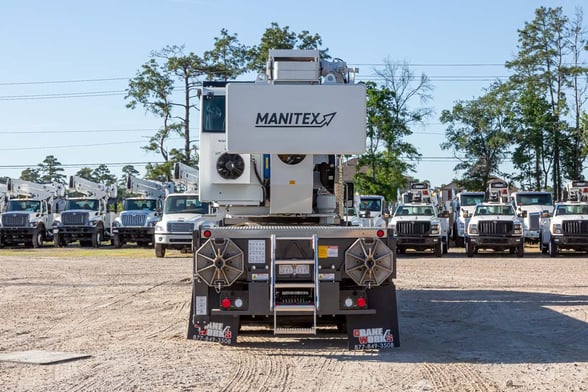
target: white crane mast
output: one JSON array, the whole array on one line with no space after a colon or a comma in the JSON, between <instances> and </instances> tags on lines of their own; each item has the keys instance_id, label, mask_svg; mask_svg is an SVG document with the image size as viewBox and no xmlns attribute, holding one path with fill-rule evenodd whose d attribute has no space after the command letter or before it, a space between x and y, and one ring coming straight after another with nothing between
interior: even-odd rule
<instances>
[{"instance_id":1,"label":"white crane mast","mask_svg":"<svg viewBox=\"0 0 588 392\"><path fill-rule=\"evenodd\" d=\"M117 189L115 185L108 186L104 184L96 183L78 176L70 176L69 188L83 194L89 197L92 197L100 199L109 198L115 198L117 195Z\"/></svg>"},{"instance_id":2,"label":"white crane mast","mask_svg":"<svg viewBox=\"0 0 588 392\"><path fill-rule=\"evenodd\" d=\"M151 180L141 179L130 175L127 179L127 190L133 194L138 194L147 197L159 199L163 199L167 194L173 192L173 184L160 182Z\"/></svg>"},{"instance_id":3,"label":"white crane mast","mask_svg":"<svg viewBox=\"0 0 588 392\"><path fill-rule=\"evenodd\" d=\"M65 194L65 189L64 185L56 182L48 184L41 184L19 179L9 179L7 185L8 193L10 197L22 196L39 199L49 199L53 197L63 197Z\"/></svg>"},{"instance_id":4,"label":"white crane mast","mask_svg":"<svg viewBox=\"0 0 588 392\"><path fill-rule=\"evenodd\" d=\"M180 162L175 164L174 171L174 180L179 183L183 184L186 188L186 192L194 192L198 191L199 177L199 170Z\"/></svg>"}]
</instances>

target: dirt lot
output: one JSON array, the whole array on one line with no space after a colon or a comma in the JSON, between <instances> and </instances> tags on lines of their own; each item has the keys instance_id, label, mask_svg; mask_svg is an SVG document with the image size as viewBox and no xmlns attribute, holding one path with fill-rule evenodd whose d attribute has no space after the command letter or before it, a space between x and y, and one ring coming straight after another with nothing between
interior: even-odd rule
<instances>
[{"instance_id":1,"label":"dirt lot","mask_svg":"<svg viewBox=\"0 0 588 392\"><path fill-rule=\"evenodd\" d=\"M463 253L452 253L440 259L426 256L403 255L398 261L398 277L401 348L386 352L355 352L347 350L344 336L333 333L314 338L289 339L256 332L239 335L239 345L230 347L185 340L190 294L191 259L184 255L171 253L164 259L156 259L151 251L128 249L82 250L72 247L67 249L0 250L0 354L28 350L64 351L90 354L91 358L50 365L0 362L0 391L15 391L364 391L588 391L588 258L584 255L564 256L552 259L535 252L519 259L505 255L484 255L468 260Z\"/></svg>"}]
</instances>

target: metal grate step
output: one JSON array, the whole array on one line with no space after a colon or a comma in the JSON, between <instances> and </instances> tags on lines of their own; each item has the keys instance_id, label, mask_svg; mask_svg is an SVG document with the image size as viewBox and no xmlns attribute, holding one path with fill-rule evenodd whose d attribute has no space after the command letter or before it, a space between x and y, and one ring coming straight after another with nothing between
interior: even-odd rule
<instances>
[{"instance_id":1,"label":"metal grate step","mask_svg":"<svg viewBox=\"0 0 588 392\"><path fill-rule=\"evenodd\" d=\"M274 328L274 335L288 335L286 334L293 335L316 335L316 327L300 328L291 328L277 327L279 328Z\"/></svg>"},{"instance_id":2,"label":"metal grate step","mask_svg":"<svg viewBox=\"0 0 588 392\"><path fill-rule=\"evenodd\" d=\"M275 305L274 309L275 309L276 312L314 312L315 310L315 306L313 305Z\"/></svg>"},{"instance_id":3,"label":"metal grate step","mask_svg":"<svg viewBox=\"0 0 588 392\"><path fill-rule=\"evenodd\" d=\"M279 260L275 260L275 265L282 265L286 264L290 265L295 264L301 264L299 265L306 264L311 265L315 264L315 260L313 259L277 259Z\"/></svg>"},{"instance_id":4,"label":"metal grate step","mask_svg":"<svg viewBox=\"0 0 588 392\"><path fill-rule=\"evenodd\" d=\"M314 282L290 282L284 283L276 282L275 284L275 288L312 288L314 289L316 287Z\"/></svg>"}]
</instances>

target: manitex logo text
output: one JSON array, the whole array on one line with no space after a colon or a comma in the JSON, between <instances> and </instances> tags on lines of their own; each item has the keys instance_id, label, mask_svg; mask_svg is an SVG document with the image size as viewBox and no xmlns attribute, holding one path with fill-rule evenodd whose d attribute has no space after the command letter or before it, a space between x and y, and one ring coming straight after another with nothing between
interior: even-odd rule
<instances>
[{"instance_id":1,"label":"manitex logo text","mask_svg":"<svg viewBox=\"0 0 588 392\"><path fill-rule=\"evenodd\" d=\"M257 113L255 128L277 127L282 128L321 128L329 125L337 113L335 112L325 114L308 112L272 113L267 112L265 113Z\"/></svg>"}]
</instances>

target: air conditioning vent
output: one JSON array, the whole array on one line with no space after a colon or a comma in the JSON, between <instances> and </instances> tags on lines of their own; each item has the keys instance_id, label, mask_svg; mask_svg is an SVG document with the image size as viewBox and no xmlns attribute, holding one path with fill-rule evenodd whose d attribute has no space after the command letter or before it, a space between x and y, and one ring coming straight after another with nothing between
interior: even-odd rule
<instances>
[{"instance_id":1,"label":"air conditioning vent","mask_svg":"<svg viewBox=\"0 0 588 392\"><path fill-rule=\"evenodd\" d=\"M217 172L223 179L232 180L239 178L244 173L245 169L245 162L239 154L223 153L217 160L216 164L216 168Z\"/></svg>"}]
</instances>

